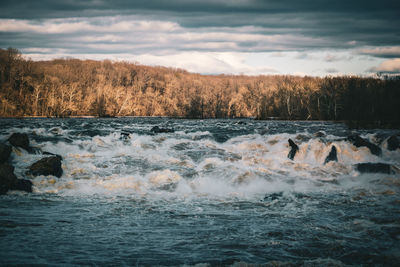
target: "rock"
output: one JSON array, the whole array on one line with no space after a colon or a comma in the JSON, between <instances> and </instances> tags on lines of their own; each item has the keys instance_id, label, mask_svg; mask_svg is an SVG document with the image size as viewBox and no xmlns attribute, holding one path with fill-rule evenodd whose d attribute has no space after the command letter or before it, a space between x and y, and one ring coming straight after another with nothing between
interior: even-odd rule
<instances>
[{"instance_id":1,"label":"rock","mask_svg":"<svg viewBox=\"0 0 400 267\"><path fill-rule=\"evenodd\" d=\"M295 138L295 140L302 142L306 142L310 140L311 138L310 136L302 134L298 134Z\"/></svg>"},{"instance_id":2,"label":"rock","mask_svg":"<svg viewBox=\"0 0 400 267\"><path fill-rule=\"evenodd\" d=\"M336 162L338 161L337 156L337 150L335 146L333 145L330 152L326 158L324 162L324 164L325 164L331 161L336 161Z\"/></svg>"},{"instance_id":3,"label":"rock","mask_svg":"<svg viewBox=\"0 0 400 267\"><path fill-rule=\"evenodd\" d=\"M395 173L391 165L384 163L358 163L360 164L356 164L356 166L357 170L361 173L378 173L393 174Z\"/></svg>"},{"instance_id":4,"label":"rock","mask_svg":"<svg viewBox=\"0 0 400 267\"><path fill-rule=\"evenodd\" d=\"M19 133L13 133L8 140L10 143L12 145L16 147L20 147L24 149L29 152L32 150L29 144L29 139L27 134Z\"/></svg>"},{"instance_id":5,"label":"rock","mask_svg":"<svg viewBox=\"0 0 400 267\"><path fill-rule=\"evenodd\" d=\"M397 137L397 136L394 135L390 137L387 141L387 146L388 150L393 151L398 149L399 147L400 149L400 143Z\"/></svg>"},{"instance_id":6,"label":"rock","mask_svg":"<svg viewBox=\"0 0 400 267\"><path fill-rule=\"evenodd\" d=\"M120 135L120 139L125 140L130 139L131 138L130 133L126 132L121 132Z\"/></svg>"},{"instance_id":7,"label":"rock","mask_svg":"<svg viewBox=\"0 0 400 267\"><path fill-rule=\"evenodd\" d=\"M9 190L11 190L11 188L15 187L16 181L17 183L17 178L14 173L14 167L11 165L7 163L3 163L1 164L0 165L0 194L4 194Z\"/></svg>"},{"instance_id":8,"label":"rock","mask_svg":"<svg viewBox=\"0 0 400 267\"><path fill-rule=\"evenodd\" d=\"M315 137L324 137L327 135L323 132L319 131L313 134Z\"/></svg>"},{"instance_id":9,"label":"rock","mask_svg":"<svg viewBox=\"0 0 400 267\"><path fill-rule=\"evenodd\" d=\"M58 157L60 160L63 160L62 156L60 156L60 155L49 152L44 151L44 152L41 153L44 155L49 155Z\"/></svg>"},{"instance_id":10,"label":"rock","mask_svg":"<svg viewBox=\"0 0 400 267\"><path fill-rule=\"evenodd\" d=\"M28 173L34 176L43 175L47 176L48 175L53 175L57 177L61 177L63 172L61 165L61 161L60 156L52 156L50 157L44 158L38 161L30 166L29 169Z\"/></svg>"},{"instance_id":11,"label":"rock","mask_svg":"<svg viewBox=\"0 0 400 267\"><path fill-rule=\"evenodd\" d=\"M31 193L32 191L32 187L33 185L31 181L26 179L17 179L17 181L14 188L11 189L14 190L18 190L27 192Z\"/></svg>"},{"instance_id":12,"label":"rock","mask_svg":"<svg viewBox=\"0 0 400 267\"><path fill-rule=\"evenodd\" d=\"M267 195L264 197L264 201L271 201L276 200L282 197L283 196L283 192L275 192L277 193L272 193Z\"/></svg>"},{"instance_id":13,"label":"rock","mask_svg":"<svg viewBox=\"0 0 400 267\"><path fill-rule=\"evenodd\" d=\"M19 190L28 192L32 192L32 182L28 180L21 179L17 179L17 178L14 173L14 167L11 165L7 163L4 163L0 164L0 194L4 194L8 192L10 190Z\"/></svg>"},{"instance_id":14,"label":"rock","mask_svg":"<svg viewBox=\"0 0 400 267\"><path fill-rule=\"evenodd\" d=\"M158 126L154 126L153 128L152 126L151 132L156 133L173 133L174 131L174 129L162 128L161 128Z\"/></svg>"},{"instance_id":15,"label":"rock","mask_svg":"<svg viewBox=\"0 0 400 267\"><path fill-rule=\"evenodd\" d=\"M352 142L354 146L359 147L368 147L372 154L379 156L382 154L381 148L374 144L362 138L358 135L353 135L348 137L348 140Z\"/></svg>"},{"instance_id":16,"label":"rock","mask_svg":"<svg viewBox=\"0 0 400 267\"><path fill-rule=\"evenodd\" d=\"M296 154L299 149L299 147L292 141L294 140L288 139L289 144L291 148L290 153L289 151L288 158L292 160L293 160Z\"/></svg>"},{"instance_id":17,"label":"rock","mask_svg":"<svg viewBox=\"0 0 400 267\"><path fill-rule=\"evenodd\" d=\"M0 163L7 162L12 150L10 146L0 143Z\"/></svg>"}]
</instances>

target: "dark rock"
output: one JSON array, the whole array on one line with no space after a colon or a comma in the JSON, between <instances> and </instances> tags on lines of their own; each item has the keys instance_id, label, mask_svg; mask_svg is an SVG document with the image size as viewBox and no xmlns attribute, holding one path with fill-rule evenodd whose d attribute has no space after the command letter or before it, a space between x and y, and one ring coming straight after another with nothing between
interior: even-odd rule
<instances>
[{"instance_id":1,"label":"dark rock","mask_svg":"<svg viewBox=\"0 0 400 267\"><path fill-rule=\"evenodd\" d=\"M17 133L13 133L8 140L10 143L12 145L16 147L20 147L24 149L29 152L31 151L31 148L29 144L29 139L27 134Z\"/></svg>"},{"instance_id":2,"label":"dark rock","mask_svg":"<svg viewBox=\"0 0 400 267\"><path fill-rule=\"evenodd\" d=\"M0 165L0 195L6 193L10 190L19 190L28 192L32 192L32 182L28 180L21 179L17 179L17 178L14 173L14 167L11 165L7 163L3 163L1 164Z\"/></svg>"},{"instance_id":3,"label":"dark rock","mask_svg":"<svg viewBox=\"0 0 400 267\"><path fill-rule=\"evenodd\" d=\"M10 146L0 143L0 163L2 163L8 161L8 159L11 153L11 149L12 150Z\"/></svg>"},{"instance_id":4,"label":"dark rock","mask_svg":"<svg viewBox=\"0 0 400 267\"><path fill-rule=\"evenodd\" d=\"M0 164L0 194L4 194L9 190L11 190L11 188L14 188L17 182L17 178L14 173L14 167L11 165L7 163L4 163Z\"/></svg>"},{"instance_id":5,"label":"dark rock","mask_svg":"<svg viewBox=\"0 0 400 267\"><path fill-rule=\"evenodd\" d=\"M324 164L325 164L331 161L336 161L336 162L338 161L337 156L337 150L335 146L333 145L330 152L326 158L324 162Z\"/></svg>"},{"instance_id":6,"label":"dark rock","mask_svg":"<svg viewBox=\"0 0 400 267\"><path fill-rule=\"evenodd\" d=\"M291 148L290 153L289 151L288 158L292 160L293 160L296 154L299 149L299 147L292 141L294 140L288 139L289 144Z\"/></svg>"},{"instance_id":7,"label":"dark rock","mask_svg":"<svg viewBox=\"0 0 400 267\"><path fill-rule=\"evenodd\" d=\"M271 201L276 200L282 197L283 196L283 192L275 192L277 193L272 193L267 195L264 197L264 201Z\"/></svg>"},{"instance_id":8,"label":"dark rock","mask_svg":"<svg viewBox=\"0 0 400 267\"><path fill-rule=\"evenodd\" d=\"M388 150L393 151L398 149L399 147L400 149L400 143L397 137L397 136L394 135L392 136L387 140L387 144Z\"/></svg>"},{"instance_id":9,"label":"dark rock","mask_svg":"<svg viewBox=\"0 0 400 267\"><path fill-rule=\"evenodd\" d=\"M358 163L360 164L356 164L356 166L357 170L361 173L378 173L393 174L395 173L391 165L384 163Z\"/></svg>"},{"instance_id":10,"label":"dark rock","mask_svg":"<svg viewBox=\"0 0 400 267\"><path fill-rule=\"evenodd\" d=\"M59 158L61 160L63 160L62 156L60 156L60 155L49 152L44 151L42 154L45 155L55 156Z\"/></svg>"},{"instance_id":11,"label":"dark rock","mask_svg":"<svg viewBox=\"0 0 400 267\"><path fill-rule=\"evenodd\" d=\"M379 156L382 154L381 148L374 144L362 138L358 135L353 135L348 137L348 140L352 142L354 146L359 147L367 147L370 151L373 154Z\"/></svg>"},{"instance_id":12,"label":"dark rock","mask_svg":"<svg viewBox=\"0 0 400 267\"><path fill-rule=\"evenodd\" d=\"M48 175L53 175L57 177L61 177L63 172L61 165L61 160L59 156L53 156L51 157L43 158L30 166L29 169L28 173L34 176L43 175L47 176Z\"/></svg>"},{"instance_id":13,"label":"dark rock","mask_svg":"<svg viewBox=\"0 0 400 267\"><path fill-rule=\"evenodd\" d=\"M154 126L153 128L152 126L151 132L156 133L173 133L174 131L174 129L162 128L161 128L158 126Z\"/></svg>"},{"instance_id":14,"label":"dark rock","mask_svg":"<svg viewBox=\"0 0 400 267\"><path fill-rule=\"evenodd\" d=\"M120 138L126 140L126 139L130 139L130 133L126 132L121 132L120 134Z\"/></svg>"},{"instance_id":15,"label":"dark rock","mask_svg":"<svg viewBox=\"0 0 400 267\"><path fill-rule=\"evenodd\" d=\"M33 185L31 181L30 180L22 179L17 179L16 183L14 187L15 188L10 188L13 190L18 190L27 192L31 193L32 191L32 187Z\"/></svg>"}]
</instances>

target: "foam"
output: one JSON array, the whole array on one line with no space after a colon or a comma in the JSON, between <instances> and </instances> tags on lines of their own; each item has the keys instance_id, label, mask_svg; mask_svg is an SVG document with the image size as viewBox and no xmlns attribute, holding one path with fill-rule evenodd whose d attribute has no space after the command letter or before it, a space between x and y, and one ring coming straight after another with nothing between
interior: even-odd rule
<instances>
[{"instance_id":1,"label":"foam","mask_svg":"<svg viewBox=\"0 0 400 267\"><path fill-rule=\"evenodd\" d=\"M337 190L358 187L370 187L369 182L373 179L383 179L383 175L362 175L375 178L359 180L360 174L354 170L353 165L362 162L387 162L399 167L400 151L389 151L383 146L382 157L372 155L366 147L357 148L350 143L333 135L328 135L323 138L317 138L307 132L292 134L287 133L262 135L257 133L236 136L223 143L219 143L212 139L210 131L200 131L190 132L178 131L174 134L148 135L130 133L129 138L114 132L104 136L76 138L70 143L62 142L45 142L37 144L42 150L62 155L64 174L60 179L41 177L33 178L36 193L50 192L58 194L126 194L150 197L156 195L166 197L177 197L182 196L194 198L210 197L223 198L257 198L264 193L283 191L288 192L322 190ZM13 160L17 176L23 177L27 167L43 156L29 154L25 151L13 149ZM34 130L38 133L70 138L66 129L56 126L48 130L41 128ZM294 139L299 149L293 161L287 158L290 149L287 139ZM323 163L333 146L337 148L338 162ZM371 139L373 135L363 135Z\"/></svg>"}]
</instances>

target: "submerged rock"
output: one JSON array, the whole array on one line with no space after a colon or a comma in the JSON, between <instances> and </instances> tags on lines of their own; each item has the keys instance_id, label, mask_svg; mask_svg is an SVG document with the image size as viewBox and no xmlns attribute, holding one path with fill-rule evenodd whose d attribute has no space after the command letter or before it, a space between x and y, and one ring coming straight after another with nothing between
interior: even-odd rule
<instances>
[{"instance_id":1,"label":"submerged rock","mask_svg":"<svg viewBox=\"0 0 400 267\"><path fill-rule=\"evenodd\" d=\"M356 164L356 169L361 173L378 173L393 174L395 173L390 164L382 163L358 163L360 164Z\"/></svg>"},{"instance_id":2,"label":"submerged rock","mask_svg":"<svg viewBox=\"0 0 400 267\"><path fill-rule=\"evenodd\" d=\"M158 126L154 126L153 128L152 126L151 132L156 133L172 133L176 130L167 128L161 128Z\"/></svg>"},{"instance_id":3,"label":"submerged rock","mask_svg":"<svg viewBox=\"0 0 400 267\"><path fill-rule=\"evenodd\" d=\"M19 147L24 149L29 152L32 150L29 143L29 139L27 134L21 133L13 133L8 140L12 146L13 145L15 147Z\"/></svg>"},{"instance_id":4,"label":"submerged rock","mask_svg":"<svg viewBox=\"0 0 400 267\"><path fill-rule=\"evenodd\" d=\"M324 137L327 135L323 132L319 131L313 134L315 138L316 137Z\"/></svg>"},{"instance_id":5,"label":"submerged rock","mask_svg":"<svg viewBox=\"0 0 400 267\"><path fill-rule=\"evenodd\" d=\"M290 153L289 151L288 158L292 160L293 160L296 154L299 149L299 147L295 144L293 140L289 139L288 140L289 144L291 148Z\"/></svg>"},{"instance_id":6,"label":"submerged rock","mask_svg":"<svg viewBox=\"0 0 400 267\"><path fill-rule=\"evenodd\" d=\"M382 152L381 148L374 144L362 138L358 135L353 135L348 137L348 140L352 142L354 146L359 147L366 147L370 150L372 154L379 156L383 153Z\"/></svg>"},{"instance_id":7,"label":"submerged rock","mask_svg":"<svg viewBox=\"0 0 400 267\"><path fill-rule=\"evenodd\" d=\"M10 146L0 143L0 163L7 162L12 150Z\"/></svg>"},{"instance_id":8,"label":"submerged rock","mask_svg":"<svg viewBox=\"0 0 400 267\"><path fill-rule=\"evenodd\" d=\"M387 141L387 146L388 150L393 151L398 149L399 147L400 149L400 143L397 137L397 136L394 135L390 137Z\"/></svg>"},{"instance_id":9,"label":"submerged rock","mask_svg":"<svg viewBox=\"0 0 400 267\"><path fill-rule=\"evenodd\" d=\"M125 140L132 138L131 137L129 132L121 132L120 135L120 139Z\"/></svg>"},{"instance_id":10,"label":"submerged rock","mask_svg":"<svg viewBox=\"0 0 400 267\"><path fill-rule=\"evenodd\" d=\"M53 175L57 177L61 177L63 172L61 165L61 157L57 155L50 157L44 158L38 161L30 166L29 169L28 173L34 176L45 175L45 176L49 175Z\"/></svg>"},{"instance_id":11,"label":"submerged rock","mask_svg":"<svg viewBox=\"0 0 400 267\"><path fill-rule=\"evenodd\" d=\"M337 156L337 150L335 146L333 145L330 152L326 158L324 162L324 164L326 164L331 161L336 161L336 162L338 161Z\"/></svg>"},{"instance_id":12,"label":"submerged rock","mask_svg":"<svg viewBox=\"0 0 400 267\"><path fill-rule=\"evenodd\" d=\"M54 156L58 157L60 160L63 160L62 156L60 156L60 155L49 152L43 151L45 152L42 152L43 155L47 155Z\"/></svg>"},{"instance_id":13,"label":"submerged rock","mask_svg":"<svg viewBox=\"0 0 400 267\"><path fill-rule=\"evenodd\" d=\"M274 193L268 194L264 197L264 201L271 201L276 200L282 197L283 196L283 192L276 192Z\"/></svg>"},{"instance_id":14,"label":"submerged rock","mask_svg":"<svg viewBox=\"0 0 400 267\"><path fill-rule=\"evenodd\" d=\"M7 163L3 163L1 164L0 165L0 194L4 194L6 193L10 190L19 190L28 192L32 192L32 182L28 180L20 179L17 178L14 173L14 167L11 165Z\"/></svg>"}]
</instances>

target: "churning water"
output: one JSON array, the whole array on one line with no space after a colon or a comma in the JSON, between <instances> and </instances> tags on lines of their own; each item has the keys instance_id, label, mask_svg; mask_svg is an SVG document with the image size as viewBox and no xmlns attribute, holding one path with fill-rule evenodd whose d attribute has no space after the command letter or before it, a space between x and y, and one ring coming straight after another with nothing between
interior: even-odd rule
<instances>
[{"instance_id":1,"label":"churning water","mask_svg":"<svg viewBox=\"0 0 400 267\"><path fill-rule=\"evenodd\" d=\"M249 263L285 266L395 265L400 263L400 174L360 174L353 166L361 162L382 162L391 164L398 168L400 164L400 150L392 151L387 150L386 138L398 132L388 130L358 131L361 136L382 147L382 156L375 156L365 147L355 147L344 138L352 133L345 125L327 122L300 122L233 120L181 120L158 118L74 119L0 119L0 141L4 141L14 132L28 133L33 147L63 156L63 174L61 178L50 176L30 177L34 185L33 193L10 192L0 197L0 265L36 264L53 265L191 265L198 264L243 266ZM12 163L19 178L24 178L28 167L44 156L14 149L12 153ZM323 163L333 144L337 149L338 162ZM290 137L300 148L293 161L288 158ZM162 128L174 129L174 132L154 134L150 129L156 125Z\"/></svg>"}]
</instances>

